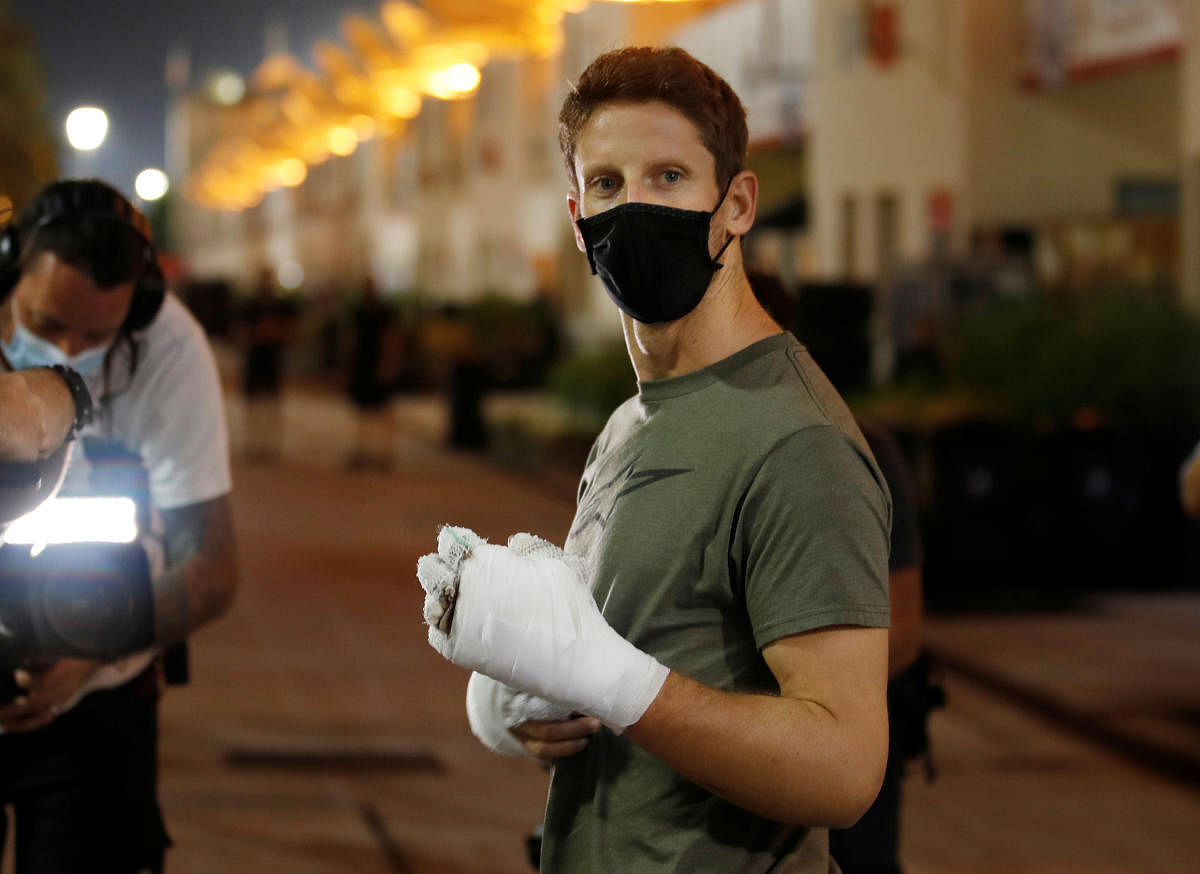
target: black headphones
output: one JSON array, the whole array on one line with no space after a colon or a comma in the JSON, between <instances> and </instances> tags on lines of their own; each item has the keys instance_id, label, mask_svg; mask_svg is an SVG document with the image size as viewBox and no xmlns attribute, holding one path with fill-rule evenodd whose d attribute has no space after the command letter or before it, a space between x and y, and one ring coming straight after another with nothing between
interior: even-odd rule
<instances>
[{"instance_id":1,"label":"black headphones","mask_svg":"<svg viewBox=\"0 0 1200 874\"><path fill-rule=\"evenodd\" d=\"M117 221L134 232L144 241L143 264L138 276L129 310L121 328L123 333L133 333L147 328L160 310L165 294L165 282L147 219L117 191L99 180L69 180L54 183L42 190L17 220L10 221L0 232L0 303L8 298L21 275L22 245L20 227L28 228L24 234L27 242L50 223L71 218L95 218Z\"/></svg>"}]
</instances>

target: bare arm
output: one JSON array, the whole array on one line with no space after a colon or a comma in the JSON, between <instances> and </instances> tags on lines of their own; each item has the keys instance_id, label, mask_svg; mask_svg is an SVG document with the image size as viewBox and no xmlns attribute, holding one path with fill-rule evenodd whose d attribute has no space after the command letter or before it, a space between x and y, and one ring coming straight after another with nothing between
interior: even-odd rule
<instances>
[{"instance_id":1,"label":"bare arm","mask_svg":"<svg viewBox=\"0 0 1200 874\"><path fill-rule=\"evenodd\" d=\"M75 416L75 407L69 391L61 377L49 368L32 369L0 373L0 461L30 462L45 456L61 445L69 432Z\"/></svg>"},{"instance_id":2,"label":"bare arm","mask_svg":"<svg viewBox=\"0 0 1200 874\"><path fill-rule=\"evenodd\" d=\"M786 637L767 646L762 652L781 689L779 697L720 692L673 672L644 716L627 730L628 737L687 778L739 806L772 820L808 825L841 827L854 823L874 800L882 780L887 755L888 733L885 695L888 635L886 629L839 627Z\"/></svg>"},{"instance_id":3,"label":"bare arm","mask_svg":"<svg viewBox=\"0 0 1200 874\"><path fill-rule=\"evenodd\" d=\"M226 495L212 500L165 511L167 572L154 584L154 635L156 643L167 644L181 640L196 629L226 613L232 605L238 584L238 570L230 507Z\"/></svg>"},{"instance_id":4,"label":"bare arm","mask_svg":"<svg viewBox=\"0 0 1200 874\"><path fill-rule=\"evenodd\" d=\"M1200 453L1196 453L1186 466L1181 479L1181 500L1185 513L1196 518L1200 518Z\"/></svg>"}]
</instances>

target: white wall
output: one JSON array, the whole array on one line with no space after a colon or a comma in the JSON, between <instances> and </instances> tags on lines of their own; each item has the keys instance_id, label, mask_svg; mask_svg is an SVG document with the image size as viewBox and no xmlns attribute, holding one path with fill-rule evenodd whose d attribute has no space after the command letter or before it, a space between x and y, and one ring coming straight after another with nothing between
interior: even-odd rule
<instances>
[{"instance_id":1,"label":"white wall","mask_svg":"<svg viewBox=\"0 0 1200 874\"><path fill-rule=\"evenodd\" d=\"M881 66L866 54L862 30L864 5L854 0L825 0L817 5L817 72L812 81L811 131L808 145L813 266L819 276L844 279L842 201L849 195L857 201L856 262L851 273L856 280L875 280L880 272L876 206L879 196L890 193L895 199L898 213L896 255L901 261L924 258L930 245L928 205L931 192L947 189L953 197L954 237L961 246L966 216L966 82L963 43L964 11L961 3L948 0L913 0L895 5L900 15L900 53L890 66Z\"/></svg>"},{"instance_id":2,"label":"white wall","mask_svg":"<svg viewBox=\"0 0 1200 874\"><path fill-rule=\"evenodd\" d=\"M1037 90L1021 86L1028 55L1024 7L1020 0L968 0L971 12L968 38L972 82L970 108L971 197L975 221L984 224L1031 222L1048 218L1110 215L1113 208L1113 184L1119 178L1133 176L1170 177L1178 172L1179 138L1179 73L1177 64L1161 63L1066 84L1057 89Z\"/></svg>"}]
</instances>

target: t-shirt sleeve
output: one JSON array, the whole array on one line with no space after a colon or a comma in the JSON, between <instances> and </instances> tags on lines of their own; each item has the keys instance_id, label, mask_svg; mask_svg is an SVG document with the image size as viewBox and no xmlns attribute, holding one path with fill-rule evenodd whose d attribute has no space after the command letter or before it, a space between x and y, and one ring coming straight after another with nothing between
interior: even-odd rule
<instances>
[{"instance_id":1,"label":"t-shirt sleeve","mask_svg":"<svg viewBox=\"0 0 1200 874\"><path fill-rule=\"evenodd\" d=\"M765 458L744 496L734 548L744 567L746 607L759 649L784 636L835 625L888 627L890 617L887 585L890 517L889 499L872 466L835 426L818 426L799 431L777 443Z\"/></svg>"},{"instance_id":2,"label":"t-shirt sleeve","mask_svg":"<svg viewBox=\"0 0 1200 874\"><path fill-rule=\"evenodd\" d=\"M139 428L139 448L148 473L152 501L160 508L170 509L209 500L229 492L231 488L227 426L216 366L207 342L198 327L181 338L157 364L134 418Z\"/></svg>"}]
</instances>

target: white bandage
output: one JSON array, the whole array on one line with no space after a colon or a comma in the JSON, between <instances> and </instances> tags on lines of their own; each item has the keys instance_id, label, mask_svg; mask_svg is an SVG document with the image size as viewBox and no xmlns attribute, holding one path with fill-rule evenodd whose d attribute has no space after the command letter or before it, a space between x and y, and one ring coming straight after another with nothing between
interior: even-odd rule
<instances>
[{"instance_id":1,"label":"white bandage","mask_svg":"<svg viewBox=\"0 0 1200 874\"><path fill-rule=\"evenodd\" d=\"M483 674L473 672L468 683L466 698L466 708L471 729L480 742L493 751L503 755L532 757L532 755L512 733L512 728L530 721L560 721L570 718L571 712L553 703L505 685Z\"/></svg>"},{"instance_id":2,"label":"white bandage","mask_svg":"<svg viewBox=\"0 0 1200 874\"><path fill-rule=\"evenodd\" d=\"M639 720L657 695L669 672L667 668L623 639L605 622L577 568L563 558L524 549L528 554L489 544L468 530L446 526L438 536L438 553L421 557L417 574L426 592L425 613L431 645L452 662L560 706L563 710L593 715L617 733Z\"/></svg>"}]
</instances>

